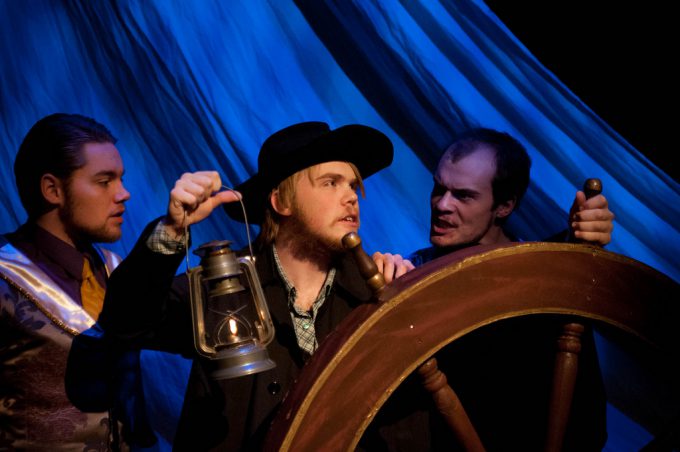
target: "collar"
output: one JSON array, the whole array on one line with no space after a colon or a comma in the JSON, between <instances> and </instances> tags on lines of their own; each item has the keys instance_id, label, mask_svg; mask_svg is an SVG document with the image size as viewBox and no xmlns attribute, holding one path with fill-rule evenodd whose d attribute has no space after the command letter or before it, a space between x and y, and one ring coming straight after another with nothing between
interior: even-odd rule
<instances>
[{"instance_id":1,"label":"collar","mask_svg":"<svg viewBox=\"0 0 680 452\"><path fill-rule=\"evenodd\" d=\"M285 286L290 309L294 311L294 303L296 299L296 289L289 280L286 275L274 244L272 244L272 253L276 269ZM325 280L319 292L316 297L316 300L313 306L315 310L320 299L325 299L330 293L336 273L336 270L333 266L327 273Z\"/></svg>"},{"instance_id":2,"label":"collar","mask_svg":"<svg viewBox=\"0 0 680 452\"><path fill-rule=\"evenodd\" d=\"M63 269L72 280L82 281L83 258L89 259L94 272L101 284L107 272L103 265L102 257L94 247L89 247L83 251L77 249L58 238L43 228L31 222L21 226L15 234L18 247L34 262L38 253L42 254L47 259Z\"/></svg>"},{"instance_id":3,"label":"collar","mask_svg":"<svg viewBox=\"0 0 680 452\"><path fill-rule=\"evenodd\" d=\"M333 266L336 270L332 285L332 289L345 292L352 298L362 302L367 302L372 299L372 292L360 274L356 263L350 253L342 253L336 259ZM262 286L265 287L272 285L280 284L285 287L285 283L278 272L275 261L273 248L273 244L266 245L256 252L256 267Z\"/></svg>"},{"instance_id":4,"label":"collar","mask_svg":"<svg viewBox=\"0 0 680 452\"><path fill-rule=\"evenodd\" d=\"M58 327L73 335L81 333L90 328L96 321L58 285L27 257L19 250L3 239L0 243L0 277L16 290L29 300Z\"/></svg>"}]
</instances>

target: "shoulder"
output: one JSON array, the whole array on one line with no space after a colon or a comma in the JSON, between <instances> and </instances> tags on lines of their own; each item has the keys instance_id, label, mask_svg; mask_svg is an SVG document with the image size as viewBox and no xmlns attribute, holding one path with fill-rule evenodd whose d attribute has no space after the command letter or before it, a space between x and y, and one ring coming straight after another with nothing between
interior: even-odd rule
<instances>
[{"instance_id":1,"label":"shoulder","mask_svg":"<svg viewBox=\"0 0 680 452\"><path fill-rule=\"evenodd\" d=\"M18 299L19 295L18 290L12 285L0 274L0 306L4 312L4 308L7 303L15 304Z\"/></svg>"},{"instance_id":2,"label":"shoulder","mask_svg":"<svg viewBox=\"0 0 680 452\"><path fill-rule=\"evenodd\" d=\"M254 250L253 253L254 262L260 281L263 286L269 285L278 282L277 273L271 245L264 245ZM240 257L247 257L251 256L250 249L247 245L236 253Z\"/></svg>"},{"instance_id":3,"label":"shoulder","mask_svg":"<svg viewBox=\"0 0 680 452\"><path fill-rule=\"evenodd\" d=\"M17 285L11 277L11 273L6 273L0 269L0 303L1 311L5 312L9 306L15 307L18 304L19 300L23 298ZM21 253L13 247L13 245L8 242L5 236L0 235L0 263L0 267L4 267L5 264L12 266L12 257Z\"/></svg>"},{"instance_id":4,"label":"shoulder","mask_svg":"<svg viewBox=\"0 0 680 452\"><path fill-rule=\"evenodd\" d=\"M406 258L411 261L413 265L417 267L422 265L434 259L438 256L437 249L432 246L424 248L415 251Z\"/></svg>"},{"instance_id":5,"label":"shoulder","mask_svg":"<svg viewBox=\"0 0 680 452\"><path fill-rule=\"evenodd\" d=\"M336 272L333 286L341 289L340 293L344 293L350 304L363 303L371 299L373 294L360 272L357 264L354 258L349 253L345 253L335 264Z\"/></svg>"},{"instance_id":6,"label":"shoulder","mask_svg":"<svg viewBox=\"0 0 680 452\"><path fill-rule=\"evenodd\" d=\"M0 328L9 328L9 325L15 325L10 329L18 331L36 331L40 330L48 324L48 321L40 311L35 303L30 301L18 287L13 283L0 275L0 320L3 326Z\"/></svg>"},{"instance_id":7,"label":"shoulder","mask_svg":"<svg viewBox=\"0 0 680 452\"><path fill-rule=\"evenodd\" d=\"M102 258L109 272L112 271L121 263L122 259L119 255L112 251L103 248L99 246L95 246L95 248L98 252Z\"/></svg>"}]
</instances>

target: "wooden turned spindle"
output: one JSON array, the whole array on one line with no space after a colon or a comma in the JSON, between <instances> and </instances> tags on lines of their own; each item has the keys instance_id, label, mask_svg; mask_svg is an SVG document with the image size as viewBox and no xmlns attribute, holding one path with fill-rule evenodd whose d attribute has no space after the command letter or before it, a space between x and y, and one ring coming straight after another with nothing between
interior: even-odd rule
<instances>
[{"instance_id":1,"label":"wooden turned spindle","mask_svg":"<svg viewBox=\"0 0 680 452\"><path fill-rule=\"evenodd\" d=\"M562 450L563 443L570 412L578 370L578 360L581 349L581 337L585 330L585 325L575 322L569 322L562 326L561 334L557 340L557 347L556 358L553 373L553 380L548 419L548 427L545 446L545 451L556 452ZM599 178L589 178L584 182L583 191L588 200L602 192L602 184ZM587 241L577 240L581 243L588 243Z\"/></svg>"},{"instance_id":2,"label":"wooden turned spindle","mask_svg":"<svg viewBox=\"0 0 680 452\"><path fill-rule=\"evenodd\" d=\"M460 444L468 451L480 452L484 451L480 438L471 423L459 399L447 382L446 376L439 370L436 359L431 357L417 369L425 388L431 394L434 404L449 426ZM361 244L361 240L357 233L352 232L345 235L342 239L343 246L353 254L360 273L374 293L378 294L386 284L384 277L378 270L377 266L364 250Z\"/></svg>"},{"instance_id":3,"label":"wooden turned spindle","mask_svg":"<svg viewBox=\"0 0 680 452\"><path fill-rule=\"evenodd\" d=\"M485 450L479 437L460 401L457 395L448 384L445 374L439 370L436 358L431 357L417 369L419 375L424 387L431 395L435 405L454 435L459 444L464 450L473 452L481 452Z\"/></svg>"},{"instance_id":4,"label":"wooden turned spindle","mask_svg":"<svg viewBox=\"0 0 680 452\"><path fill-rule=\"evenodd\" d=\"M600 179L594 178L588 178L584 183L583 187L583 191L587 199L589 199L597 195L601 194L602 190L602 183Z\"/></svg>"},{"instance_id":5,"label":"wooden turned spindle","mask_svg":"<svg viewBox=\"0 0 680 452\"><path fill-rule=\"evenodd\" d=\"M545 451L561 451L563 444L574 392L575 383L578 370L578 359L581 348L581 336L585 329L584 325L577 323L568 323L562 326L562 332L557 341L557 352L553 374L552 393L549 407L548 428Z\"/></svg>"},{"instance_id":6,"label":"wooden turned spindle","mask_svg":"<svg viewBox=\"0 0 680 452\"><path fill-rule=\"evenodd\" d=\"M366 281L367 285L376 293L380 291L386 284L384 277L378 270L377 266L364 250L361 243L361 239L358 234L354 232L350 232L342 238L342 243L345 248L352 253L358 266L359 271Z\"/></svg>"}]
</instances>

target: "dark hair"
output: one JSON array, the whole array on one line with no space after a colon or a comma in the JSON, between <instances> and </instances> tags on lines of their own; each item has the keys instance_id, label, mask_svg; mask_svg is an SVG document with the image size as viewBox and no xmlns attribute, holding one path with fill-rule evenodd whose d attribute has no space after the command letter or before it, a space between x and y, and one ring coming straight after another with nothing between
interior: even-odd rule
<instances>
[{"instance_id":1,"label":"dark hair","mask_svg":"<svg viewBox=\"0 0 680 452\"><path fill-rule=\"evenodd\" d=\"M517 208L529 185L531 161L524 146L507 133L485 128L474 128L460 134L446 152L453 163L474 152L481 144L491 147L496 152L496 173L492 182L494 208L507 200L515 199L515 209Z\"/></svg>"},{"instance_id":2,"label":"dark hair","mask_svg":"<svg viewBox=\"0 0 680 452\"><path fill-rule=\"evenodd\" d=\"M14 167L15 180L21 201L30 219L35 219L44 213L47 206L40 189L40 182L43 175L49 173L66 182L73 172L86 164L81 151L84 144L92 142L101 143L115 143L117 140L106 127L92 119L81 115L73 114L56 113L45 117L36 122L26 135L15 158Z\"/></svg>"}]
</instances>

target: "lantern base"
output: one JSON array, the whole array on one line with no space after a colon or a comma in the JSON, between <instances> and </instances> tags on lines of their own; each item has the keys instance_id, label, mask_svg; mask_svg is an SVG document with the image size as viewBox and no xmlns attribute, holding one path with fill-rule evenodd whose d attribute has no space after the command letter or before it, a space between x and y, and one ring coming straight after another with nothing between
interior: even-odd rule
<instances>
[{"instance_id":1,"label":"lantern base","mask_svg":"<svg viewBox=\"0 0 680 452\"><path fill-rule=\"evenodd\" d=\"M215 380L228 379L257 373L272 369L276 366L275 362L269 358L266 348L263 348L255 344L250 344L227 350L223 350L214 358L215 366L215 370L210 373L210 377Z\"/></svg>"}]
</instances>

